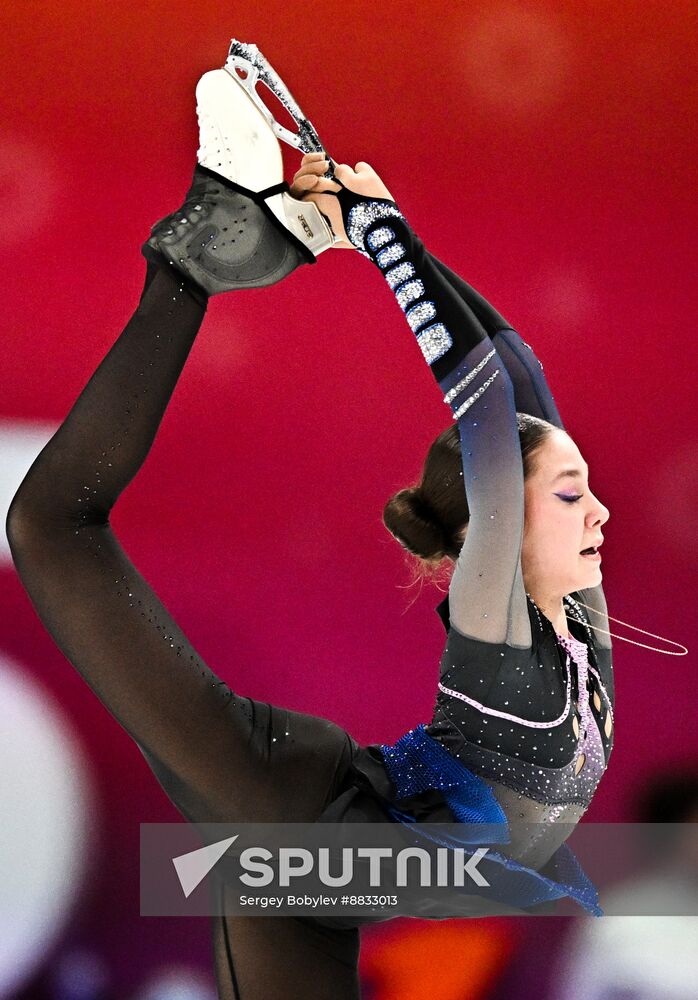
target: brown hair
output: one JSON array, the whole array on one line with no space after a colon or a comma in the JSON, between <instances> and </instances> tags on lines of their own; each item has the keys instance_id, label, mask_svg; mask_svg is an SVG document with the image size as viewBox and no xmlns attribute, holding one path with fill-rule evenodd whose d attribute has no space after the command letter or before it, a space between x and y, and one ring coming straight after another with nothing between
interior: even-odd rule
<instances>
[{"instance_id":1,"label":"brown hair","mask_svg":"<svg viewBox=\"0 0 698 1000\"><path fill-rule=\"evenodd\" d=\"M463 481L462 460L458 425L454 423L436 437L429 449L419 483L400 490L389 499L383 510L383 524L406 550L419 559L422 565L422 575L427 575L430 568L439 571L445 558L456 561L463 543L462 532L470 517ZM547 421L527 414L517 413L517 424L522 455L524 478L534 472L534 455L547 436L555 427Z\"/></svg>"}]
</instances>

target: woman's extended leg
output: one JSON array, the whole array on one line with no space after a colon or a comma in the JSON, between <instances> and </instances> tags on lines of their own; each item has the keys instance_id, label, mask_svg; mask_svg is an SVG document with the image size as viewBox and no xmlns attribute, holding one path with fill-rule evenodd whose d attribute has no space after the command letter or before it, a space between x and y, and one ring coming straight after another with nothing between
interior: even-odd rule
<instances>
[{"instance_id":1,"label":"woman's extended leg","mask_svg":"<svg viewBox=\"0 0 698 1000\"><path fill-rule=\"evenodd\" d=\"M199 821L313 821L331 798L335 776L350 756L349 736L333 723L250 700L236 694L206 666L121 547L109 524L110 509L145 459L205 314L206 296L195 295L170 265L149 262L146 288L130 322L97 369L63 423L32 466L15 497L8 518L8 535L18 573L37 611L55 641L113 715L137 743L173 802L187 818Z\"/></svg>"},{"instance_id":2,"label":"woman's extended leg","mask_svg":"<svg viewBox=\"0 0 698 1000\"><path fill-rule=\"evenodd\" d=\"M172 267L150 261L143 296L131 320L88 383L60 428L34 463L17 494L8 517L8 536L19 575L38 613L54 639L115 718L136 741L167 794L185 817L195 822L314 821L332 798L351 757L351 739L338 725L234 694L205 664L117 542L108 521L111 507L144 461L205 314L206 298L182 283ZM306 919L223 917L214 919L214 950L219 991L222 1000L358 1000L358 931L324 929Z\"/></svg>"}]
</instances>

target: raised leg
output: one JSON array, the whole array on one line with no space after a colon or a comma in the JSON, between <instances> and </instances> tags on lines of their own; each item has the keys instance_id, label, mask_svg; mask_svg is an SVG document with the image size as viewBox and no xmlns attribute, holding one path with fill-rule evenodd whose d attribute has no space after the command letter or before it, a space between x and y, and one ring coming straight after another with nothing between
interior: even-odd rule
<instances>
[{"instance_id":1,"label":"raised leg","mask_svg":"<svg viewBox=\"0 0 698 1000\"><path fill-rule=\"evenodd\" d=\"M203 319L206 305L188 291L171 266L149 263L147 285L135 314L89 381L60 428L35 461L13 500L8 518L8 535L17 571L39 615L57 644L121 725L133 737L173 801L188 818L204 820L313 820L329 798L336 771L351 753L348 735L334 723L242 698L209 669L119 544L108 519L115 501L143 464Z\"/></svg>"}]
</instances>

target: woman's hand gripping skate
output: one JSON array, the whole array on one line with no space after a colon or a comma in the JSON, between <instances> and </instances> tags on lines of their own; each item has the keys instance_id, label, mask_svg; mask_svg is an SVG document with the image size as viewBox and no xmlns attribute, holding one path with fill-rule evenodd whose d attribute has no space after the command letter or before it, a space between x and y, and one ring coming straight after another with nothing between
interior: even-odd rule
<instances>
[{"instance_id":1,"label":"woman's hand gripping skate","mask_svg":"<svg viewBox=\"0 0 698 1000\"><path fill-rule=\"evenodd\" d=\"M334 195L341 189L339 184L322 176L328 171L329 162L325 154L318 152L304 155L301 166L294 176L290 192L296 199L313 201L329 220L333 231L338 238L332 248L345 249L356 249L347 236L340 206L338 200ZM367 162L359 161L353 169L347 164L339 164L334 169L334 174L341 185L356 194L369 199L378 198L394 200L392 196L377 173Z\"/></svg>"}]
</instances>

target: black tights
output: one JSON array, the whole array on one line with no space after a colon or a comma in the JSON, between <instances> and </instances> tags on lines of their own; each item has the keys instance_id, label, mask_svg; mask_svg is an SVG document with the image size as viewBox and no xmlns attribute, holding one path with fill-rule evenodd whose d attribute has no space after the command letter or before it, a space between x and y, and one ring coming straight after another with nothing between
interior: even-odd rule
<instances>
[{"instance_id":1,"label":"black tights","mask_svg":"<svg viewBox=\"0 0 698 1000\"><path fill-rule=\"evenodd\" d=\"M135 740L163 788L184 817L195 822L313 822L331 800L352 756L352 742L343 729L329 721L236 695L207 666L128 557L108 524L114 502L143 464L205 314L205 305L188 292L170 266L149 263L144 291L133 317L95 372L59 429L33 464L13 502L8 521L8 534L17 570L40 617L58 645L114 717ZM217 918L214 923L216 970L221 998L358 998L358 930L331 930L297 918Z\"/></svg>"},{"instance_id":2,"label":"black tights","mask_svg":"<svg viewBox=\"0 0 698 1000\"><path fill-rule=\"evenodd\" d=\"M39 616L63 652L114 717L135 740L163 788L184 817L195 822L313 822L333 798L346 773L356 744L342 728L326 720L262 703L234 693L204 662L121 547L108 522L113 505L145 460L206 312L206 298L193 293L168 264L149 261L144 291L136 311L85 387L60 428L36 459L14 499L8 518L8 535L18 572ZM223 999L346 1000L358 997L358 930L327 929L311 920L275 917L215 918L214 944L219 991ZM464 299L473 290L440 264ZM489 307L478 298L470 302L475 313ZM492 309L491 322L499 328L507 325Z\"/></svg>"}]
</instances>

